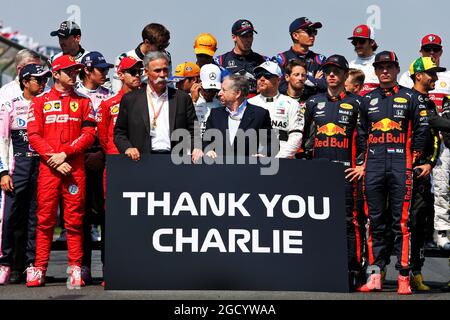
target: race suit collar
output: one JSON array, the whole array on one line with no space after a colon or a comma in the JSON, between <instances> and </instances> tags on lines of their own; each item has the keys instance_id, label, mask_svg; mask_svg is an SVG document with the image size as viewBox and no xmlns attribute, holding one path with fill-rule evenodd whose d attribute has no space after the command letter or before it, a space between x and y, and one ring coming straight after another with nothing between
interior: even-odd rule
<instances>
[{"instance_id":1,"label":"race suit collar","mask_svg":"<svg viewBox=\"0 0 450 320\"><path fill-rule=\"evenodd\" d=\"M388 97L398 93L399 92L399 88L398 84L391 88L380 88L381 92L384 97Z\"/></svg>"},{"instance_id":2,"label":"race suit collar","mask_svg":"<svg viewBox=\"0 0 450 320\"><path fill-rule=\"evenodd\" d=\"M80 47L78 52L75 56L74 58L76 59L74 60L79 60L83 55L86 51L80 44Z\"/></svg>"},{"instance_id":3,"label":"race suit collar","mask_svg":"<svg viewBox=\"0 0 450 320\"><path fill-rule=\"evenodd\" d=\"M345 90L343 91L338 95L336 96L330 96L327 92L327 97L330 101L335 102L343 100L347 95L346 91Z\"/></svg>"},{"instance_id":4,"label":"race suit collar","mask_svg":"<svg viewBox=\"0 0 450 320\"><path fill-rule=\"evenodd\" d=\"M142 60L143 60L145 55L143 54L140 48L140 47L143 43L142 41L137 47L135 50L136 55Z\"/></svg>"}]
</instances>

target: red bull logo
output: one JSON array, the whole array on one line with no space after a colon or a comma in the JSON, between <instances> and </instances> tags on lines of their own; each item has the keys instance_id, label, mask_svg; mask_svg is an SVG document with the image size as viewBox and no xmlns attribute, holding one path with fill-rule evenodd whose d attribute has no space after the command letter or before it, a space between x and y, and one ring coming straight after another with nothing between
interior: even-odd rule
<instances>
[{"instance_id":1,"label":"red bull logo","mask_svg":"<svg viewBox=\"0 0 450 320\"><path fill-rule=\"evenodd\" d=\"M317 128L317 134L323 134L329 137L333 136L340 135L346 136L346 132L345 127L343 128L333 123L328 123L328 124L321 126Z\"/></svg>"},{"instance_id":2,"label":"red bull logo","mask_svg":"<svg viewBox=\"0 0 450 320\"><path fill-rule=\"evenodd\" d=\"M372 123L372 127L371 131L378 131L387 132L395 130L399 130L400 131L402 130L401 121L400 122L396 122L388 118L385 118L375 123Z\"/></svg>"}]
</instances>

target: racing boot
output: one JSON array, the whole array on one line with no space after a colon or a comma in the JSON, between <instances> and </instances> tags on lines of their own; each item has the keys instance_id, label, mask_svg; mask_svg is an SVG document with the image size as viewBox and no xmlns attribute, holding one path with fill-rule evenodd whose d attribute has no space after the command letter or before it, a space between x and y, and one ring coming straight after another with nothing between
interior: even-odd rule
<instances>
[{"instance_id":1,"label":"racing boot","mask_svg":"<svg viewBox=\"0 0 450 320\"><path fill-rule=\"evenodd\" d=\"M39 267L35 267L31 265L26 269L26 275L27 273L26 280L26 286L29 287L40 287L45 285L45 274L46 270L43 268Z\"/></svg>"},{"instance_id":2,"label":"racing boot","mask_svg":"<svg viewBox=\"0 0 450 320\"><path fill-rule=\"evenodd\" d=\"M85 284L87 285L91 285L93 281L92 277L91 270L88 266L82 266L81 269L81 277Z\"/></svg>"},{"instance_id":3,"label":"racing boot","mask_svg":"<svg viewBox=\"0 0 450 320\"><path fill-rule=\"evenodd\" d=\"M377 266L369 266L366 271L367 277L367 282L363 285L356 289L360 292L364 292L381 291L382 289L382 277L380 272L380 268Z\"/></svg>"},{"instance_id":4,"label":"racing boot","mask_svg":"<svg viewBox=\"0 0 450 320\"><path fill-rule=\"evenodd\" d=\"M408 276L403 276L399 274L398 279L398 288L397 293L400 295L411 295L412 293L411 287L410 284L410 277Z\"/></svg>"},{"instance_id":5,"label":"racing boot","mask_svg":"<svg viewBox=\"0 0 450 320\"><path fill-rule=\"evenodd\" d=\"M422 273L418 272L413 272L412 276L411 274L410 282L412 289L414 289L416 291L429 291L431 288L425 284L424 285Z\"/></svg>"},{"instance_id":6,"label":"racing boot","mask_svg":"<svg viewBox=\"0 0 450 320\"><path fill-rule=\"evenodd\" d=\"M0 265L0 285L3 285L8 283L11 275L11 267L2 265Z\"/></svg>"},{"instance_id":7,"label":"racing boot","mask_svg":"<svg viewBox=\"0 0 450 320\"><path fill-rule=\"evenodd\" d=\"M85 286L85 284L81 276L81 267L79 266L69 266L67 270L68 276L69 274L67 281L67 288L70 289L80 289L80 288Z\"/></svg>"}]
</instances>

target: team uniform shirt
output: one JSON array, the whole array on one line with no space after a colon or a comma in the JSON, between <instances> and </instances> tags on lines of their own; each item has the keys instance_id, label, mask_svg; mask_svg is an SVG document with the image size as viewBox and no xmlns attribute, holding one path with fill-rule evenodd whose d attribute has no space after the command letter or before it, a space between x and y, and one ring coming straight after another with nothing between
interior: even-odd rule
<instances>
[{"instance_id":1,"label":"team uniform shirt","mask_svg":"<svg viewBox=\"0 0 450 320\"><path fill-rule=\"evenodd\" d=\"M435 84L435 89L429 92L429 96L431 100L435 103L440 113L442 112L443 101L444 97L450 95L450 71L441 72L437 73L438 79ZM405 87L410 88L414 86L413 80L411 78L409 71L403 73L399 80L399 84Z\"/></svg>"},{"instance_id":2,"label":"team uniform shirt","mask_svg":"<svg viewBox=\"0 0 450 320\"><path fill-rule=\"evenodd\" d=\"M80 49L76 55L72 57L76 60L77 63L81 63L82 58L90 52L84 49L84 48L80 46ZM49 68L51 69L51 66L54 60L64 55L63 52L59 52L51 57L50 58L48 61Z\"/></svg>"},{"instance_id":3,"label":"team uniform shirt","mask_svg":"<svg viewBox=\"0 0 450 320\"><path fill-rule=\"evenodd\" d=\"M26 100L22 95L8 102L2 104L0 111L0 175L11 174L13 162L13 157L28 157L39 156L31 147L28 142L27 125L28 110L31 101Z\"/></svg>"},{"instance_id":4,"label":"team uniform shirt","mask_svg":"<svg viewBox=\"0 0 450 320\"><path fill-rule=\"evenodd\" d=\"M370 92L379 86L379 81L377 76L376 76L374 68L372 64L375 60L375 53L371 57L365 58L358 57L354 60L349 63L349 67L363 71L365 78L363 87L360 93L360 96L364 96L366 94Z\"/></svg>"},{"instance_id":5,"label":"team uniform shirt","mask_svg":"<svg viewBox=\"0 0 450 320\"><path fill-rule=\"evenodd\" d=\"M114 74L112 82L112 90L114 93L118 93L122 87L122 82L119 78L117 73L117 69L119 65L121 60L126 57L130 57L134 58L138 61L143 61L145 55L141 52L140 47L142 43L141 43L134 49L122 54L118 56L115 62L115 67ZM169 73L168 77L170 78L171 76L172 64L171 58L171 54L167 51L163 51L169 58ZM147 77L144 75L142 75L141 80L142 83L147 83Z\"/></svg>"},{"instance_id":6,"label":"team uniform shirt","mask_svg":"<svg viewBox=\"0 0 450 320\"><path fill-rule=\"evenodd\" d=\"M200 95L197 101L194 105L198 121L200 122L201 135L202 137L206 129L206 122L210 114L211 110L216 108L223 107L219 100L217 98L213 98L213 101L209 102L207 102L201 94Z\"/></svg>"},{"instance_id":7,"label":"team uniform shirt","mask_svg":"<svg viewBox=\"0 0 450 320\"><path fill-rule=\"evenodd\" d=\"M275 97L269 98L265 97L260 94L248 100L248 103L254 105L267 109L270 114L272 127L278 130L280 143L280 150L277 157L282 158L294 158L301 145L304 122L303 115L300 111L300 106L297 101L285 95L278 93Z\"/></svg>"},{"instance_id":8,"label":"team uniform shirt","mask_svg":"<svg viewBox=\"0 0 450 320\"><path fill-rule=\"evenodd\" d=\"M247 55L239 55L234 52L234 49L222 55L220 55L214 58L214 63L224 70L230 74L236 74L244 76L249 82L250 86L249 90L250 94L254 96L256 93L256 79L253 70L264 62L268 60L268 58L252 51Z\"/></svg>"},{"instance_id":9,"label":"team uniform shirt","mask_svg":"<svg viewBox=\"0 0 450 320\"><path fill-rule=\"evenodd\" d=\"M322 65L326 60L325 56L316 53L310 50L306 54L302 54L294 51L291 46L290 50L280 53L271 59L278 63L283 71L284 73L286 65L293 60L299 60L305 62L307 69L307 79L305 83L304 94L307 98L320 92L326 92L326 82L324 76L320 79L316 79L315 76L319 71ZM284 94L287 92L287 83L283 76L280 85L280 92Z\"/></svg>"},{"instance_id":10,"label":"team uniform shirt","mask_svg":"<svg viewBox=\"0 0 450 320\"><path fill-rule=\"evenodd\" d=\"M310 136L310 130L314 130L313 143L313 158L330 159L328 160L341 163L348 167L354 167L356 158L356 129L359 112L360 102L360 97L350 93L342 92L339 97L331 97L326 93L319 94L311 98L306 102L305 113L305 135Z\"/></svg>"},{"instance_id":11,"label":"team uniform shirt","mask_svg":"<svg viewBox=\"0 0 450 320\"><path fill-rule=\"evenodd\" d=\"M82 83L83 82L78 82L75 90L78 94L86 96L90 98L94 112L95 115L97 111L99 106L100 106L101 102L111 97L113 94L110 90L102 86L100 86L96 89L92 90L85 87Z\"/></svg>"},{"instance_id":12,"label":"team uniform shirt","mask_svg":"<svg viewBox=\"0 0 450 320\"><path fill-rule=\"evenodd\" d=\"M122 98L124 94L121 89L118 94L102 102L99 107L96 116L98 134L99 142L106 154L120 154L116 147L113 140L114 134L114 127L119 113L120 103Z\"/></svg>"}]
</instances>

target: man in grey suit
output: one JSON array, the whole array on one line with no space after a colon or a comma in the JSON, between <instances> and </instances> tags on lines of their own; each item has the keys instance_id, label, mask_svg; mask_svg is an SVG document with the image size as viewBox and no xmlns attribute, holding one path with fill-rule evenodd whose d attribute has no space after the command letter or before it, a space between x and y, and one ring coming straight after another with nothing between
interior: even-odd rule
<instances>
[{"instance_id":1,"label":"man in grey suit","mask_svg":"<svg viewBox=\"0 0 450 320\"><path fill-rule=\"evenodd\" d=\"M183 92L167 86L169 70L169 58L165 53L154 51L147 54L144 58L144 67L148 80L148 84L142 88L124 95L121 101L118 118L114 130L114 142L120 152L126 154L131 160L139 161L141 153L154 153L159 154L170 153L173 147L179 141L171 141L171 133L177 129L185 129L189 131L191 138L191 146L193 146L194 134L194 123L197 119L194 107L190 96ZM197 159L202 156L202 151L195 148L192 152L192 158Z\"/></svg>"}]
</instances>

